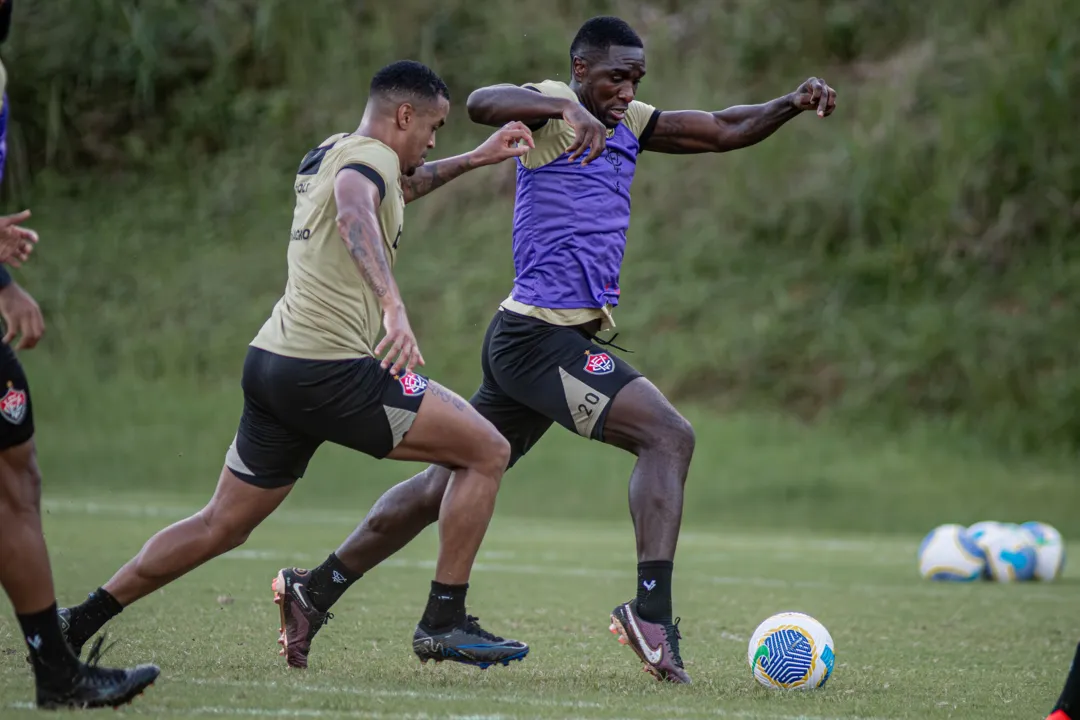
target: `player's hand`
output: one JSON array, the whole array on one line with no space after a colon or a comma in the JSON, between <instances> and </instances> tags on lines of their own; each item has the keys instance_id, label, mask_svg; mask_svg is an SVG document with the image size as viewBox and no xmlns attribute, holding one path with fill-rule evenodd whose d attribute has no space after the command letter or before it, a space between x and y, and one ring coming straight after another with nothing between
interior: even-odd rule
<instances>
[{"instance_id":1,"label":"player's hand","mask_svg":"<svg viewBox=\"0 0 1080 720\"><path fill-rule=\"evenodd\" d=\"M584 154L586 149L590 150L581 163L583 167L600 156L606 146L607 127L582 106L577 104L572 104L567 107L563 114L563 120L569 124L574 130L575 136L574 140L567 150L569 154L568 161L573 162Z\"/></svg>"},{"instance_id":2,"label":"player's hand","mask_svg":"<svg viewBox=\"0 0 1080 720\"><path fill-rule=\"evenodd\" d=\"M535 147L531 132L527 126L516 120L505 125L494 133L471 153L474 164L480 166L496 164L512 157L520 157Z\"/></svg>"},{"instance_id":3,"label":"player's hand","mask_svg":"<svg viewBox=\"0 0 1080 720\"><path fill-rule=\"evenodd\" d=\"M383 322L386 334L375 349L375 355L380 356L387 347L388 351L381 361L381 366L385 369L389 368L392 375L400 375L403 368L406 373L411 372L417 364L424 365L424 361L418 347L417 341L409 323L404 307L400 306L395 308L384 310Z\"/></svg>"},{"instance_id":4,"label":"player's hand","mask_svg":"<svg viewBox=\"0 0 1080 720\"><path fill-rule=\"evenodd\" d=\"M29 218L31 214L28 209L16 214L5 216L0 216L0 263L6 263L15 267L20 267L28 258L38 240L38 234L31 229L20 227L19 224Z\"/></svg>"},{"instance_id":5,"label":"player's hand","mask_svg":"<svg viewBox=\"0 0 1080 720\"><path fill-rule=\"evenodd\" d=\"M29 349L36 346L44 332L44 321L39 307L35 300L16 283L13 282L0 290L0 316L4 321L7 331L3 338L3 343L9 343L18 335L22 337L15 349Z\"/></svg>"},{"instance_id":6,"label":"player's hand","mask_svg":"<svg viewBox=\"0 0 1080 720\"><path fill-rule=\"evenodd\" d=\"M820 118L832 114L836 104L836 92L823 79L811 77L801 85L791 96L793 106L800 111L815 110Z\"/></svg>"}]
</instances>

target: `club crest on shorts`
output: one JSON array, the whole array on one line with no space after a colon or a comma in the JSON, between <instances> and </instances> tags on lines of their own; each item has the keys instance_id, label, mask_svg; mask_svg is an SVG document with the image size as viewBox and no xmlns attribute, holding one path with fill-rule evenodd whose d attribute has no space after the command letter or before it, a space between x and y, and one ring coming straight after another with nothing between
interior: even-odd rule
<instances>
[{"instance_id":1,"label":"club crest on shorts","mask_svg":"<svg viewBox=\"0 0 1080 720\"><path fill-rule=\"evenodd\" d=\"M615 365L614 360L608 353L599 353L595 354L587 353L587 360L584 369L588 373L596 375L604 375L609 374L614 371Z\"/></svg>"},{"instance_id":2,"label":"club crest on shorts","mask_svg":"<svg viewBox=\"0 0 1080 720\"><path fill-rule=\"evenodd\" d=\"M13 387L13 383L9 381L7 384L7 391L0 400L0 413L9 423L17 425L21 424L25 417L27 405L27 393L23 390L17 389Z\"/></svg>"},{"instance_id":3,"label":"club crest on shorts","mask_svg":"<svg viewBox=\"0 0 1080 720\"><path fill-rule=\"evenodd\" d=\"M428 381L423 377L414 373L410 372L403 375L397 376L396 380L400 383L404 395L412 397L424 394L428 385Z\"/></svg>"}]
</instances>

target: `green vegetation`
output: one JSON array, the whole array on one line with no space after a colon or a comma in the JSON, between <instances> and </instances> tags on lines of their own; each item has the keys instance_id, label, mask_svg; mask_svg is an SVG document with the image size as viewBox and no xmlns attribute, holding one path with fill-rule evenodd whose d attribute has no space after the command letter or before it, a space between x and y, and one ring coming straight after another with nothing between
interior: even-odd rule
<instances>
[{"instance_id":1,"label":"green vegetation","mask_svg":"<svg viewBox=\"0 0 1080 720\"><path fill-rule=\"evenodd\" d=\"M1080 429L1080 306L1074 295L1080 283L1080 143L1075 112L1080 76L1080 4L1068 0L880 3L855 0L780 2L557 2L551 14L510 2L354 2L59 0L21 5L5 56L15 114L5 191L8 206L29 205L43 239L32 263L17 274L42 305L50 329L41 348L23 355L34 384L51 487L129 487L138 477L169 487L213 481L239 411L238 374L244 350L283 288L293 172L303 152L330 134L357 125L372 69L405 55L427 61L449 80L455 105L436 155L466 150L487 134L464 115L464 98L479 84L566 76L568 39L586 16L612 10L630 19L646 37L650 66L640 97L662 108L708 108L769 99L818 74L839 89L839 109L829 120L801 116L760 146L723 156L645 156L639 167L618 327L629 357L697 418L701 442L692 480L696 495L691 518L769 523L775 498L804 497L811 526L922 530L931 522L1023 511L1073 528ZM514 173L508 165L474 173L409 208L398 273L431 373L468 396L478 380L478 351L485 325L513 279L509 240ZM582 514L619 512L628 460L565 437L542 457L567 469L560 483L537 461L516 473L533 504L510 487L500 507L559 512L549 490L572 493ZM403 476L399 467L354 462L387 481ZM867 502L880 514L849 520ZM806 430L777 413L820 424ZM752 493L764 483L786 494Z\"/></svg>"},{"instance_id":2,"label":"green vegetation","mask_svg":"<svg viewBox=\"0 0 1080 720\"><path fill-rule=\"evenodd\" d=\"M633 594L634 545L626 522L496 519L471 580L469 608L489 629L528 641L533 650L524 662L482 671L448 664L421 666L408 644L429 588L437 538L433 528L398 556L360 580L333 609L335 617L316 637L308 671L289 670L275 652L279 616L268 586L278 568L296 563L306 567L321 560L352 526L353 515L335 510L286 509L257 530L246 545L128 608L106 628L117 643L105 660L123 663L153 660L163 668L162 679L125 714L152 718L259 717L370 720L406 718L497 718L513 720L645 718L779 720L914 720L1043 718L1057 696L1080 632L1077 604L1080 567L1074 565L1064 581L1052 584L946 586L917 579L913 549L916 538L855 537L840 541L794 532L718 533L704 530L683 534L675 579L675 612L682 617L682 653L695 684L666 689L642 673L637 658L607 631L609 610ZM137 501L113 495L94 505L58 497L49 502L46 522L61 601L76 602L101 583L155 530L198 506L147 495ZM746 661L747 641L757 624L776 611L807 611L829 628L836 645L836 670L824 689L807 693L771 693L754 682ZM13 614L0 602L0 714L9 719L41 717L11 705L31 701L30 672Z\"/></svg>"}]
</instances>

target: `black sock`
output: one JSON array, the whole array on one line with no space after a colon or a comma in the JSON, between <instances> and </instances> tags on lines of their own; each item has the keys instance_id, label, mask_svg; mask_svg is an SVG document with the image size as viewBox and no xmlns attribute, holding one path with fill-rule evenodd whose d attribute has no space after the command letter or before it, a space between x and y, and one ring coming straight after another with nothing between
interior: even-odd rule
<instances>
[{"instance_id":1,"label":"black sock","mask_svg":"<svg viewBox=\"0 0 1080 720\"><path fill-rule=\"evenodd\" d=\"M71 608L71 616L69 634L69 638L72 644L81 646L112 618L122 612L123 606L103 588L99 588L88 595L87 600L75 607Z\"/></svg>"},{"instance_id":2,"label":"black sock","mask_svg":"<svg viewBox=\"0 0 1080 720\"><path fill-rule=\"evenodd\" d=\"M63 636L57 614L57 606L55 602L43 611L26 615L17 615L30 655L37 683L43 685L62 684L74 676L79 664Z\"/></svg>"},{"instance_id":3,"label":"black sock","mask_svg":"<svg viewBox=\"0 0 1080 720\"><path fill-rule=\"evenodd\" d=\"M637 603L636 608L638 615L649 622L664 623L671 623L672 619L671 585L673 568L673 561L648 561L638 563Z\"/></svg>"},{"instance_id":4,"label":"black sock","mask_svg":"<svg viewBox=\"0 0 1080 720\"><path fill-rule=\"evenodd\" d=\"M446 585L432 580L428 602L420 623L428 630L440 630L453 626L465 619L465 601L468 584L458 585Z\"/></svg>"},{"instance_id":5,"label":"black sock","mask_svg":"<svg viewBox=\"0 0 1080 720\"><path fill-rule=\"evenodd\" d=\"M332 552L323 563L312 570L308 584L308 593L315 608L321 612L326 612L345 592L354 582L362 577L364 573L357 573L351 570L342 563Z\"/></svg>"},{"instance_id":6,"label":"black sock","mask_svg":"<svg viewBox=\"0 0 1080 720\"><path fill-rule=\"evenodd\" d=\"M1063 691L1057 703L1054 707L1054 711L1062 710L1072 718L1080 718L1080 644L1078 644L1075 656L1070 667Z\"/></svg>"}]
</instances>

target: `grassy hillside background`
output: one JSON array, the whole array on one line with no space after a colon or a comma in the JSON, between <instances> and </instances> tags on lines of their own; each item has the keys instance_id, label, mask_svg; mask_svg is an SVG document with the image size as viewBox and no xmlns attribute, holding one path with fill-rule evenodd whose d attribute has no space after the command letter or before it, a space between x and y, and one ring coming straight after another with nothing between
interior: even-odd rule
<instances>
[{"instance_id":1,"label":"grassy hillside background","mask_svg":"<svg viewBox=\"0 0 1080 720\"><path fill-rule=\"evenodd\" d=\"M239 412L238 375L243 352L283 287L294 168L309 146L358 124L372 70L402 56L426 61L448 80L455 104L435 155L467 150L487 134L464 116L464 98L481 84L567 77L569 40L584 18L607 11L628 18L645 38L650 69L639 96L661 108L712 108L771 99L816 74L837 88L840 102L833 118L799 117L759 147L720 156L645 156L639 166L618 324L629 358L693 414L700 430L690 520L911 531L932 523L1028 512L1080 532L1066 508L1080 506L1080 300L1080 114L1080 4L1061 0L878 3L867 0L600 2L393 2L207 0L21 3L4 55L13 113L3 204L31 207L43 239L32 263L16 275L46 311L47 341L23 357L33 377L48 487L92 493L156 486L204 492L215 477ZM511 165L476 172L409 208L397 273L432 374L468 396L478 380L478 349L488 318L510 288L513 175ZM628 457L561 435L525 463L499 503L512 512L622 515ZM345 491L360 504L407 471L330 452L314 466L329 478L304 485L299 502Z\"/></svg>"}]
</instances>

